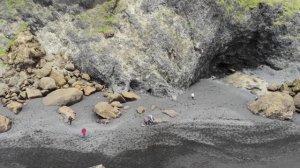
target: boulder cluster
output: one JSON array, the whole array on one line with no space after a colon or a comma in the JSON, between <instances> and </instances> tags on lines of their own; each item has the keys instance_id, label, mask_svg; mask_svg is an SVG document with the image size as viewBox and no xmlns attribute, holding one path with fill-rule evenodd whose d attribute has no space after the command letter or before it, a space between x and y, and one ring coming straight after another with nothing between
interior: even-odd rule
<instances>
[{"instance_id":1,"label":"boulder cluster","mask_svg":"<svg viewBox=\"0 0 300 168\"><path fill-rule=\"evenodd\" d=\"M140 98L138 95L132 92L113 93L112 91L108 90L104 93L104 97L108 98L107 99L107 102L100 102L95 105L93 111L94 112L100 117L99 122L101 123L108 124L110 119L114 119L120 117L122 113L121 114L121 109L125 109L129 108L125 106L121 103L127 103L125 102L139 100Z\"/></svg>"},{"instance_id":2,"label":"boulder cluster","mask_svg":"<svg viewBox=\"0 0 300 168\"><path fill-rule=\"evenodd\" d=\"M45 97L42 102L46 105L56 105L60 106L73 104L81 100L83 95L89 96L95 92L100 91L105 87L97 82L91 80L91 78L88 74L83 73L76 69L74 64L70 62L66 54L56 55L51 57L49 53L47 54L41 46L37 39L29 32L21 32L10 48L8 54L1 56L1 60L2 64L0 74L0 97L3 105L16 114L20 112L26 100L41 97Z\"/></svg>"},{"instance_id":3,"label":"boulder cluster","mask_svg":"<svg viewBox=\"0 0 300 168\"><path fill-rule=\"evenodd\" d=\"M292 119L295 111L300 112L300 79L297 79L292 82L282 83L284 84L278 85L273 83L268 85L267 88L269 92L261 97L254 101L251 101L248 105L249 110L253 112L254 114L258 114L269 118L274 118L288 120Z\"/></svg>"}]
</instances>

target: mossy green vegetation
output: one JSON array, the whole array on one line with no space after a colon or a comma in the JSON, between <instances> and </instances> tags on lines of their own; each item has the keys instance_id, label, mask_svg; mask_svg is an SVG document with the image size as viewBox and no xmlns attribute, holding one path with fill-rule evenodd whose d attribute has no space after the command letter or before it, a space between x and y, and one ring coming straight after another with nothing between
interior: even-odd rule
<instances>
[{"instance_id":1,"label":"mossy green vegetation","mask_svg":"<svg viewBox=\"0 0 300 168\"><path fill-rule=\"evenodd\" d=\"M24 0L5 0L5 1L10 8L15 8L24 4Z\"/></svg>"},{"instance_id":2,"label":"mossy green vegetation","mask_svg":"<svg viewBox=\"0 0 300 168\"><path fill-rule=\"evenodd\" d=\"M241 21L245 21L246 17L246 14L252 9L256 8L260 3L264 3L271 6L277 6L282 7L283 11L283 17L279 19L281 19L292 16L296 13L300 11L300 0L218 0L218 4L224 7L225 9L226 14L232 15L234 19Z\"/></svg>"},{"instance_id":3,"label":"mossy green vegetation","mask_svg":"<svg viewBox=\"0 0 300 168\"><path fill-rule=\"evenodd\" d=\"M106 33L110 31L111 31L112 27L106 25L106 26L100 28L96 28L95 31L95 32L100 33Z\"/></svg>"},{"instance_id":4,"label":"mossy green vegetation","mask_svg":"<svg viewBox=\"0 0 300 168\"><path fill-rule=\"evenodd\" d=\"M3 49L0 49L0 56L7 54L7 51Z\"/></svg>"},{"instance_id":5,"label":"mossy green vegetation","mask_svg":"<svg viewBox=\"0 0 300 168\"><path fill-rule=\"evenodd\" d=\"M113 29L113 25L118 23L118 16L117 16L120 12L124 10L124 4L122 0L109 0L101 4L98 5L94 8L86 11L77 16L78 19L83 22L89 24L89 27L87 32L94 33L105 33L112 30Z\"/></svg>"},{"instance_id":6,"label":"mossy green vegetation","mask_svg":"<svg viewBox=\"0 0 300 168\"><path fill-rule=\"evenodd\" d=\"M7 43L7 48L9 48L15 44L15 41L17 37L20 33L25 31L28 30L28 24L26 22L22 22L18 25L15 36L13 38L9 39L9 41Z\"/></svg>"}]
</instances>

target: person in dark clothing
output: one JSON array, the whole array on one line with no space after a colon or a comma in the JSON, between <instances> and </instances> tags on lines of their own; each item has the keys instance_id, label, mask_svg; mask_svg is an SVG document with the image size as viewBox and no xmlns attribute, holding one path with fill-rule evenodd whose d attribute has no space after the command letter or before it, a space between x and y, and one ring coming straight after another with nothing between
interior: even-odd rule
<instances>
[{"instance_id":1,"label":"person in dark clothing","mask_svg":"<svg viewBox=\"0 0 300 168\"><path fill-rule=\"evenodd\" d=\"M68 119L70 126L72 124L73 118L70 116Z\"/></svg>"}]
</instances>

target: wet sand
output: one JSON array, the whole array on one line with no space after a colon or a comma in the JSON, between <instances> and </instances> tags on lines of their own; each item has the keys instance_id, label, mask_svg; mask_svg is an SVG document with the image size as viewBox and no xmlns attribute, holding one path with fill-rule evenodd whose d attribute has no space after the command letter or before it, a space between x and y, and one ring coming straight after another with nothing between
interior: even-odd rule
<instances>
[{"instance_id":1,"label":"wet sand","mask_svg":"<svg viewBox=\"0 0 300 168\"><path fill-rule=\"evenodd\" d=\"M204 79L190 88L186 93L178 97L175 102L167 98L159 98L141 93L142 99L135 102L126 103L131 109L124 110L121 118L116 119L106 126L96 123L97 118L92 112L92 108L97 102L105 100L100 92L85 98L81 102L72 106L77 113L77 117L71 126L63 122L57 111L58 107L44 107L39 99L30 100L19 115L14 115L1 106L0 114L8 116L13 119L13 126L11 130L0 135L0 167L38 167L44 163L43 167L86 167L102 163L108 167L215 167L266 167L271 166L275 167L285 163L291 167L300 163L295 157L299 156L300 114L295 114L293 121L285 121L273 120L254 115L247 110L246 106L247 102L255 97L248 92L227 85L217 80ZM149 113L168 122L146 128L142 126L143 117ZM179 116L175 118L170 118L160 112L165 109L172 109L178 112ZM140 115L134 110L141 105L147 107L147 113ZM84 126L88 131L88 137L84 140L80 135L80 131ZM85 158L88 162L81 163L78 158ZM191 92L195 93L195 101L190 98ZM151 105L157 105L157 109L151 111ZM41 162L34 162L35 158L39 158ZM20 155L14 154L22 151ZM278 164L273 161L278 159ZM64 166L63 162L69 163Z\"/></svg>"}]
</instances>

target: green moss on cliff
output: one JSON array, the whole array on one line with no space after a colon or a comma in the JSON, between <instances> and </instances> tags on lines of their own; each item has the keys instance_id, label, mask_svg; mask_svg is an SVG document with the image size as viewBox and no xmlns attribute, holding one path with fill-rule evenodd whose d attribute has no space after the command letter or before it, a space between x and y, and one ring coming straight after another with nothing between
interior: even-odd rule
<instances>
[{"instance_id":1,"label":"green moss on cliff","mask_svg":"<svg viewBox=\"0 0 300 168\"><path fill-rule=\"evenodd\" d=\"M105 33L113 29L113 25L118 23L118 15L123 9L124 11L124 3L120 0L121 1L115 0L109 0L104 3L99 5L98 5L94 8L82 13L77 17L81 22L86 23L90 26L86 29L88 29L88 32L93 33Z\"/></svg>"},{"instance_id":2,"label":"green moss on cliff","mask_svg":"<svg viewBox=\"0 0 300 168\"><path fill-rule=\"evenodd\" d=\"M224 7L225 9L226 14L234 16L233 17L233 18L239 21L245 21L247 13L252 9L256 8L260 3L264 3L271 6L278 6L282 7L283 11L283 18L289 17L300 11L300 1L298 0L217 0L218 4Z\"/></svg>"},{"instance_id":3,"label":"green moss on cliff","mask_svg":"<svg viewBox=\"0 0 300 168\"><path fill-rule=\"evenodd\" d=\"M24 0L5 0L5 1L10 8L15 8L24 4Z\"/></svg>"}]
</instances>

